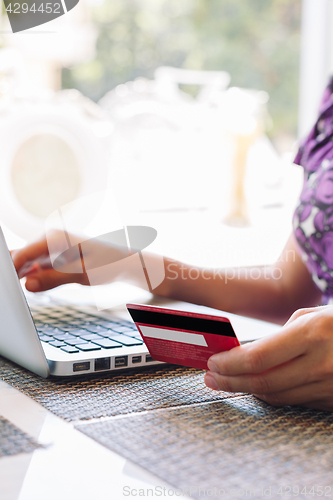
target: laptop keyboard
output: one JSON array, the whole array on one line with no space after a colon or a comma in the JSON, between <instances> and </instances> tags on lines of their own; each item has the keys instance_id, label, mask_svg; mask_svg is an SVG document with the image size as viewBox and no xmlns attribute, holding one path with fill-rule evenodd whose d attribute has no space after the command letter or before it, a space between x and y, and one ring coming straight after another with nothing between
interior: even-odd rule
<instances>
[{"instance_id":1,"label":"laptop keyboard","mask_svg":"<svg viewBox=\"0 0 333 500\"><path fill-rule=\"evenodd\" d=\"M139 346L144 344L139 332L132 322L119 319L110 320L77 310L73 307L67 307L59 306L58 308L36 307L31 307L31 311L40 340L54 347L62 350L70 354L74 354L80 352L97 351L103 349L109 349L132 346Z\"/></svg>"}]
</instances>

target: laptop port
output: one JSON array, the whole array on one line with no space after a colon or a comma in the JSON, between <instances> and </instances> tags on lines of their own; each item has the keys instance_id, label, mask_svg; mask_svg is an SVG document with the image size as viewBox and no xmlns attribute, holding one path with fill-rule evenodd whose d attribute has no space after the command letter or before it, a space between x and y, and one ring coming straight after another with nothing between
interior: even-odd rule
<instances>
[{"instance_id":1,"label":"laptop port","mask_svg":"<svg viewBox=\"0 0 333 500\"><path fill-rule=\"evenodd\" d=\"M140 363L142 360L142 356L133 356L132 359L132 364Z\"/></svg>"},{"instance_id":2,"label":"laptop port","mask_svg":"<svg viewBox=\"0 0 333 500\"><path fill-rule=\"evenodd\" d=\"M90 363L88 360L87 362L75 363L73 365L73 372L85 371L90 370Z\"/></svg>"},{"instance_id":3,"label":"laptop port","mask_svg":"<svg viewBox=\"0 0 333 500\"><path fill-rule=\"evenodd\" d=\"M109 357L105 357L107 358L101 358L95 359L95 371L108 370L110 369L111 363L111 358Z\"/></svg>"},{"instance_id":4,"label":"laptop port","mask_svg":"<svg viewBox=\"0 0 333 500\"><path fill-rule=\"evenodd\" d=\"M121 367L125 367L128 366L128 356L121 356L119 357L115 357L115 368Z\"/></svg>"},{"instance_id":5,"label":"laptop port","mask_svg":"<svg viewBox=\"0 0 333 500\"><path fill-rule=\"evenodd\" d=\"M154 362L155 361L152 357L152 356L148 354L147 356L146 354L146 363L150 362Z\"/></svg>"}]
</instances>

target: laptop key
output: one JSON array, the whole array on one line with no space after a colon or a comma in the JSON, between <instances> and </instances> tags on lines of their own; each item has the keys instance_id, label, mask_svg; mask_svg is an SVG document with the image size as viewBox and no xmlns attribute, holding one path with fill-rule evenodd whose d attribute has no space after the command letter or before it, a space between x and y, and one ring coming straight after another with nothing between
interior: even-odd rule
<instances>
[{"instance_id":1,"label":"laptop key","mask_svg":"<svg viewBox=\"0 0 333 500\"><path fill-rule=\"evenodd\" d=\"M117 348L122 347L120 344L112 340L104 338L105 339L97 340L92 341L99 346L107 349L112 348Z\"/></svg>"},{"instance_id":2,"label":"laptop key","mask_svg":"<svg viewBox=\"0 0 333 500\"><path fill-rule=\"evenodd\" d=\"M67 327L66 323L65 323L58 321L56 323L52 323L52 327L57 328L63 331L66 330L66 325Z\"/></svg>"},{"instance_id":3,"label":"laptop key","mask_svg":"<svg viewBox=\"0 0 333 500\"><path fill-rule=\"evenodd\" d=\"M63 333L64 334L59 334L53 335L53 338L60 341L67 341L65 342L72 340L76 340L77 338L76 336L68 334L67 335Z\"/></svg>"},{"instance_id":4,"label":"laptop key","mask_svg":"<svg viewBox=\"0 0 333 500\"><path fill-rule=\"evenodd\" d=\"M108 330L107 328L97 325L88 325L90 326L86 326L86 328L89 332L98 333L107 332Z\"/></svg>"},{"instance_id":5,"label":"laptop key","mask_svg":"<svg viewBox=\"0 0 333 500\"><path fill-rule=\"evenodd\" d=\"M113 332L109 329L104 331L100 331L99 330L98 335L105 338L109 338L114 332Z\"/></svg>"},{"instance_id":6,"label":"laptop key","mask_svg":"<svg viewBox=\"0 0 333 500\"><path fill-rule=\"evenodd\" d=\"M138 340L131 337L127 337L124 335L116 335L118 336L113 336L109 338L112 340L118 342L125 346L131 346L142 345L143 343L143 341Z\"/></svg>"},{"instance_id":7,"label":"laptop key","mask_svg":"<svg viewBox=\"0 0 333 500\"><path fill-rule=\"evenodd\" d=\"M108 338L123 337L133 338L133 334L132 336L129 332L124 333L122 332L116 332L112 330L109 330L108 337Z\"/></svg>"},{"instance_id":8,"label":"laptop key","mask_svg":"<svg viewBox=\"0 0 333 500\"><path fill-rule=\"evenodd\" d=\"M119 324L120 323L116 321L106 320L98 320L98 324L106 328L111 328Z\"/></svg>"},{"instance_id":9,"label":"laptop key","mask_svg":"<svg viewBox=\"0 0 333 500\"><path fill-rule=\"evenodd\" d=\"M136 325L133 323L129 323L121 322L119 325L120 328L132 329L136 329Z\"/></svg>"},{"instance_id":10,"label":"laptop key","mask_svg":"<svg viewBox=\"0 0 333 500\"><path fill-rule=\"evenodd\" d=\"M102 348L97 345L92 343L85 343L77 345L78 348L83 351L90 351L99 350Z\"/></svg>"},{"instance_id":11,"label":"laptop key","mask_svg":"<svg viewBox=\"0 0 333 500\"><path fill-rule=\"evenodd\" d=\"M53 340L53 337L46 335L39 335L39 339L44 342L48 342Z\"/></svg>"},{"instance_id":12,"label":"laptop key","mask_svg":"<svg viewBox=\"0 0 333 500\"><path fill-rule=\"evenodd\" d=\"M83 334L89 334L89 333L86 329L78 328L72 329L74 328L71 328L66 330L68 333L78 337L82 335Z\"/></svg>"},{"instance_id":13,"label":"laptop key","mask_svg":"<svg viewBox=\"0 0 333 500\"><path fill-rule=\"evenodd\" d=\"M71 320L64 320L64 322L67 326L69 328L73 327L71 328L78 326L76 327L81 327L82 324L86 322L85 321L77 319L73 319Z\"/></svg>"},{"instance_id":14,"label":"laptop key","mask_svg":"<svg viewBox=\"0 0 333 500\"><path fill-rule=\"evenodd\" d=\"M129 322L123 321L125 322L121 322L121 326L125 326L124 327L136 329L136 326L134 322Z\"/></svg>"},{"instance_id":15,"label":"laptop key","mask_svg":"<svg viewBox=\"0 0 333 500\"><path fill-rule=\"evenodd\" d=\"M79 349L74 346L72 346L66 345L68 346L64 346L60 348L62 350L66 352L71 354L74 353L78 353L79 351Z\"/></svg>"},{"instance_id":16,"label":"laptop key","mask_svg":"<svg viewBox=\"0 0 333 500\"><path fill-rule=\"evenodd\" d=\"M86 341L101 340L103 337L94 333L88 333L80 335L79 339L84 339Z\"/></svg>"},{"instance_id":17,"label":"laptop key","mask_svg":"<svg viewBox=\"0 0 333 500\"><path fill-rule=\"evenodd\" d=\"M71 340L69 339L65 340L66 344L73 346L81 344L84 344L88 342L86 341L88 340L82 339L79 337L73 337L75 338Z\"/></svg>"},{"instance_id":18,"label":"laptop key","mask_svg":"<svg viewBox=\"0 0 333 500\"><path fill-rule=\"evenodd\" d=\"M48 334L48 333L53 335L58 333L59 334L63 334L64 332L64 331L58 328L54 327L44 326L46 327L40 327L39 330L46 334Z\"/></svg>"},{"instance_id":19,"label":"laptop key","mask_svg":"<svg viewBox=\"0 0 333 500\"><path fill-rule=\"evenodd\" d=\"M136 328L135 323L134 325L133 321L128 321L124 320L120 322L122 323L121 324L125 326L131 327L132 328Z\"/></svg>"},{"instance_id":20,"label":"laptop key","mask_svg":"<svg viewBox=\"0 0 333 500\"><path fill-rule=\"evenodd\" d=\"M115 332L122 333L128 332L132 332L133 330L127 326L118 325L116 326L110 328L110 329Z\"/></svg>"},{"instance_id":21,"label":"laptop key","mask_svg":"<svg viewBox=\"0 0 333 500\"><path fill-rule=\"evenodd\" d=\"M56 348L62 347L66 345L65 343L57 340L54 341L50 342L49 341L49 345L53 346L54 347L58 347Z\"/></svg>"}]
</instances>

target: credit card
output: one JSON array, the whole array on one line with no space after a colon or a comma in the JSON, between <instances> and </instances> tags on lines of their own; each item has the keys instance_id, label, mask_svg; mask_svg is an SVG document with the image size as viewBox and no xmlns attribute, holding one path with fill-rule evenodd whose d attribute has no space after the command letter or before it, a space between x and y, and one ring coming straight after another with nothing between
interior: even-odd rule
<instances>
[{"instance_id":1,"label":"credit card","mask_svg":"<svg viewBox=\"0 0 333 500\"><path fill-rule=\"evenodd\" d=\"M141 335L153 359L159 361L207 370L207 361L213 354L231 349L240 345L229 319L222 317L168 309L160 307L137 304L127 304L127 308Z\"/></svg>"}]
</instances>

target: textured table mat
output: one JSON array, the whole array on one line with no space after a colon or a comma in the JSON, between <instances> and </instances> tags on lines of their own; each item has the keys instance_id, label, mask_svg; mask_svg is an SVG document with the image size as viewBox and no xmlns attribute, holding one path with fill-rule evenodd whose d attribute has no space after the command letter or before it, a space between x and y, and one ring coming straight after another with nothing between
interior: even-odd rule
<instances>
[{"instance_id":1,"label":"textured table mat","mask_svg":"<svg viewBox=\"0 0 333 500\"><path fill-rule=\"evenodd\" d=\"M274 408L248 395L213 392L203 385L203 371L173 366L157 366L142 371L79 377L74 379L43 379L0 357L0 378L32 398L57 415L74 423L78 429L107 447L132 460L175 487L189 491L192 486L191 497L202 498L205 490L207 497L217 491L217 498L263 497L280 498L290 495L302 498L333 495L333 414L299 408ZM329 487L322 496L318 493L321 487ZM300 492L295 496L293 488Z\"/></svg>"},{"instance_id":2,"label":"textured table mat","mask_svg":"<svg viewBox=\"0 0 333 500\"><path fill-rule=\"evenodd\" d=\"M250 396L243 395L221 401L165 410L155 410L147 413L107 419L96 423L79 423L76 427L102 444L137 463L177 489L184 490L194 498L274 498L312 498L333 496L333 414L297 408L274 408Z\"/></svg>"},{"instance_id":3,"label":"textured table mat","mask_svg":"<svg viewBox=\"0 0 333 500\"><path fill-rule=\"evenodd\" d=\"M234 394L216 392L206 388L203 381L204 371L194 369L161 365L140 371L132 371L113 373L96 376L85 376L72 378L56 379L43 379L0 357L0 378L36 401L58 416L68 421L72 421L126 414L161 408L166 408L196 403L220 400L234 396Z\"/></svg>"},{"instance_id":4,"label":"textured table mat","mask_svg":"<svg viewBox=\"0 0 333 500\"><path fill-rule=\"evenodd\" d=\"M7 420L0 416L0 458L5 456L14 455L22 453L28 453L33 451L39 447L38 443Z\"/></svg>"}]
</instances>

